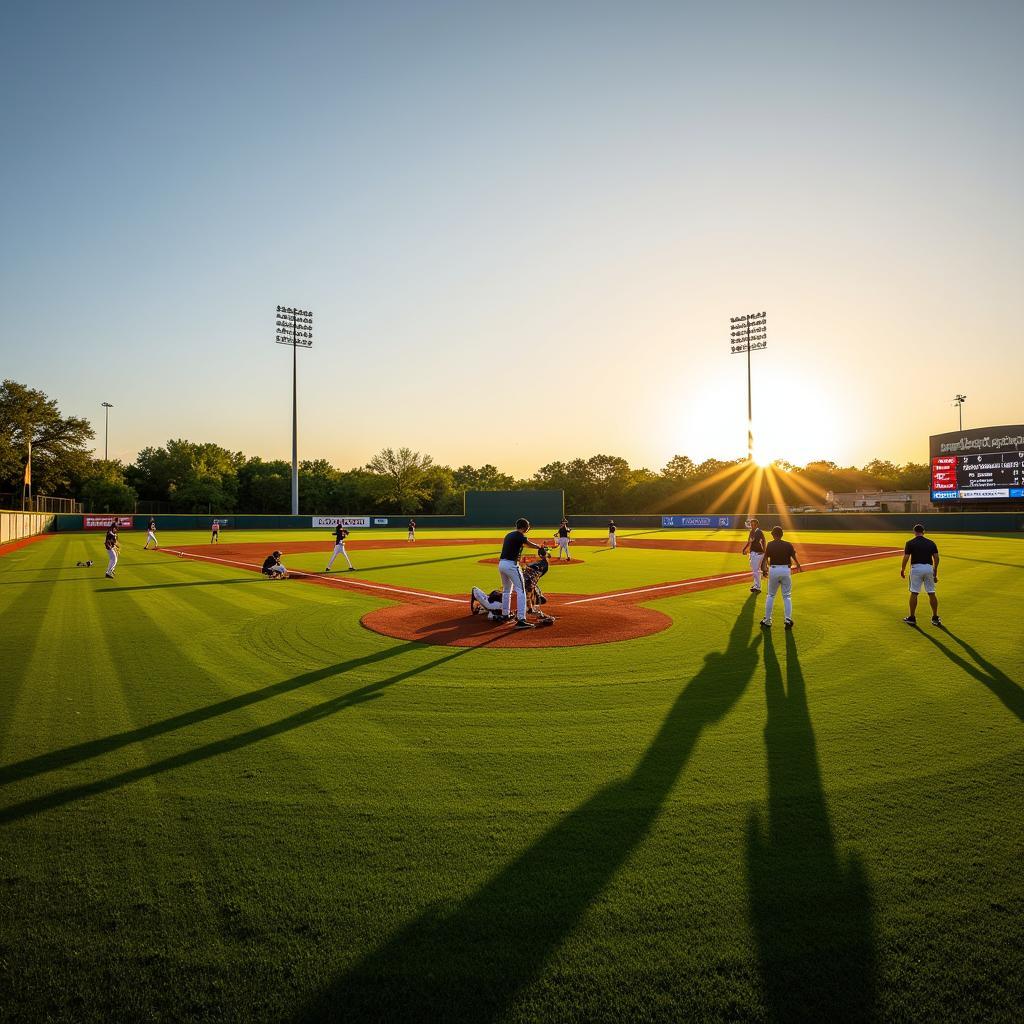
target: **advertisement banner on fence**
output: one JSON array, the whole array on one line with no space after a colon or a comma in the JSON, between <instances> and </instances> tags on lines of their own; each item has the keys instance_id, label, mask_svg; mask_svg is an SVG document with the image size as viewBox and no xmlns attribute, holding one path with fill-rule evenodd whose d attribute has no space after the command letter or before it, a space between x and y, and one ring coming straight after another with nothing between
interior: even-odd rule
<instances>
[{"instance_id":1,"label":"advertisement banner on fence","mask_svg":"<svg viewBox=\"0 0 1024 1024\"><path fill-rule=\"evenodd\" d=\"M119 528L134 528L133 516L97 515L83 515L83 529L107 529L116 522Z\"/></svg>"},{"instance_id":2,"label":"advertisement banner on fence","mask_svg":"<svg viewBox=\"0 0 1024 1024\"><path fill-rule=\"evenodd\" d=\"M357 528L370 528L370 517L366 516L347 517L343 516L328 516L326 517L312 517L312 526L315 528L333 528L339 525L348 529Z\"/></svg>"},{"instance_id":3,"label":"advertisement banner on fence","mask_svg":"<svg viewBox=\"0 0 1024 1024\"><path fill-rule=\"evenodd\" d=\"M669 528L692 528L715 529L727 529L732 527L732 517L726 516L699 516L665 515L662 519L662 526Z\"/></svg>"},{"instance_id":4,"label":"advertisement banner on fence","mask_svg":"<svg viewBox=\"0 0 1024 1024\"><path fill-rule=\"evenodd\" d=\"M373 518L373 526L387 526L389 521L387 518Z\"/></svg>"}]
</instances>

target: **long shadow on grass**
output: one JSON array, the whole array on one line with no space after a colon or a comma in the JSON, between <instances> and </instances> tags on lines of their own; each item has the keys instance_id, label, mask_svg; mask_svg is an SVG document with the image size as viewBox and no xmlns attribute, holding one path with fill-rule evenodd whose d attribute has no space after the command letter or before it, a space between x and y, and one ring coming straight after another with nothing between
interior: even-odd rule
<instances>
[{"instance_id":1,"label":"long shadow on grass","mask_svg":"<svg viewBox=\"0 0 1024 1024\"><path fill-rule=\"evenodd\" d=\"M759 814L753 813L748 823L747 849L751 913L758 946L764 994L770 1015L777 1021L807 1022L838 1021L865 1022L875 1019L875 948L872 896L861 858L852 853L844 863L837 850L822 783L803 676L793 635L787 632L785 682L770 634L766 634L764 651L767 716L765 731L768 772L768 818L766 834Z\"/></svg>"},{"instance_id":2,"label":"long shadow on grass","mask_svg":"<svg viewBox=\"0 0 1024 1024\"><path fill-rule=\"evenodd\" d=\"M973 664L939 641L927 630L916 627L918 632L941 651L946 657L965 672L985 685L1011 712L1024 722L1024 690L1008 676L978 653L976 649L943 625L936 628L947 636L963 649L973 660Z\"/></svg>"},{"instance_id":3,"label":"long shadow on grass","mask_svg":"<svg viewBox=\"0 0 1024 1024\"><path fill-rule=\"evenodd\" d=\"M107 792L137 781L234 751L321 720L347 708L376 699L384 689L469 653L478 648L460 648L453 653L330 699L277 721L167 757L147 765L121 772L107 778L68 787L0 809L0 825L56 808L83 798ZM258 700L283 692L347 671L355 665L382 659L382 655L367 658L310 672L256 692ZM151 736L169 729L160 727L187 716L180 716L157 725L110 738L116 740L148 730ZM210 707L219 709L228 704L239 706L255 702L244 695ZM392 655L421 645L411 642L388 653ZM22 769L31 761L9 766L8 771ZM53 755L44 755L38 762ZM212 717L211 713L200 717Z\"/></svg>"},{"instance_id":4,"label":"long shadow on grass","mask_svg":"<svg viewBox=\"0 0 1024 1024\"><path fill-rule=\"evenodd\" d=\"M258 583L262 584L266 582L262 577L248 578L240 579L235 578L163 583L144 585L122 586L115 585L97 587L95 593L106 594L116 594L134 591L173 588L205 586L216 586L237 585Z\"/></svg>"},{"instance_id":5,"label":"long shadow on grass","mask_svg":"<svg viewBox=\"0 0 1024 1024\"><path fill-rule=\"evenodd\" d=\"M472 554L414 561L401 563L388 563L376 565L359 566L359 570L376 572L388 571L410 567L466 560L478 560L483 557L479 551ZM361 556L358 549L352 549L357 558ZM374 549L365 549L369 552Z\"/></svg>"},{"instance_id":6,"label":"long shadow on grass","mask_svg":"<svg viewBox=\"0 0 1024 1024\"><path fill-rule=\"evenodd\" d=\"M429 909L338 978L297 1014L297 1020L488 1022L503 1017L523 989L538 978L550 958L650 830L706 727L721 720L739 699L757 667L760 638L750 639L755 603L751 597L732 628L725 651L708 655L702 668L685 685L631 775L609 784L564 818L482 888L451 911Z\"/></svg>"}]
</instances>

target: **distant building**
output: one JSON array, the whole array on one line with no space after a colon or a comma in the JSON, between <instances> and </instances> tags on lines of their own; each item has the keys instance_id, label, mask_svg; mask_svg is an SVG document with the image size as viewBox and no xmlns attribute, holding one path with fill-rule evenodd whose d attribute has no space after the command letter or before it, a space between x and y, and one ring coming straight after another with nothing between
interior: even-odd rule
<instances>
[{"instance_id":1,"label":"distant building","mask_svg":"<svg viewBox=\"0 0 1024 1024\"><path fill-rule=\"evenodd\" d=\"M848 492L826 492L827 509L835 511L843 510L910 513L932 511L931 494L929 490L898 491L886 491L877 489Z\"/></svg>"}]
</instances>

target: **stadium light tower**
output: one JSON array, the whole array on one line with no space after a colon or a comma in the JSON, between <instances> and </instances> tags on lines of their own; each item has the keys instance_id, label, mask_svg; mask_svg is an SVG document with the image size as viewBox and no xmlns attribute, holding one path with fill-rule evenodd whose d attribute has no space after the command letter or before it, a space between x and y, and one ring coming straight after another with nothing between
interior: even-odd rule
<instances>
[{"instance_id":1,"label":"stadium light tower","mask_svg":"<svg viewBox=\"0 0 1024 1024\"><path fill-rule=\"evenodd\" d=\"M108 449L109 427L109 409L114 406L110 403L105 401L100 404L105 410L105 435L104 462L108 461Z\"/></svg>"},{"instance_id":2,"label":"stadium light tower","mask_svg":"<svg viewBox=\"0 0 1024 1024\"><path fill-rule=\"evenodd\" d=\"M312 311L277 305L276 315L276 343L293 347L293 386L291 511L292 515L298 515L299 505L298 488L297 429L297 347L312 348Z\"/></svg>"},{"instance_id":3,"label":"stadium light tower","mask_svg":"<svg viewBox=\"0 0 1024 1024\"><path fill-rule=\"evenodd\" d=\"M958 408L959 418L959 428L961 432L963 428L962 423L962 407L968 396L962 394L958 394L955 396L954 405Z\"/></svg>"},{"instance_id":4,"label":"stadium light tower","mask_svg":"<svg viewBox=\"0 0 1024 1024\"><path fill-rule=\"evenodd\" d=\"M731 354L747 354L748 409L748 460L753 462L752 405L751 350L762 350L767 347L766 334L766 312L762 311L754 313L731 317L730 327L731 331Z\"/></svg>"}]
</instances>

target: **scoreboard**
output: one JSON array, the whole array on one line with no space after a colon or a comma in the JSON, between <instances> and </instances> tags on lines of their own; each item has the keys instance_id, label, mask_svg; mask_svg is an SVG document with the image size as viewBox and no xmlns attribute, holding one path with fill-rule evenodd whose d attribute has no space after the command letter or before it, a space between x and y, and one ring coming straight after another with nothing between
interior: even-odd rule
<instances>
[{"instance_id":1,"label":"scoreboard","mask_svg":"<svg viewBox=\"0 0 1024 1024\"><path fill-rule=\"evenodd\" d=\"M930 440L931 490L932 502L936 504L948 501L977 501L1024 500L1024 425L973 429L932 436Z\"/></svg>"}]
</instances>

